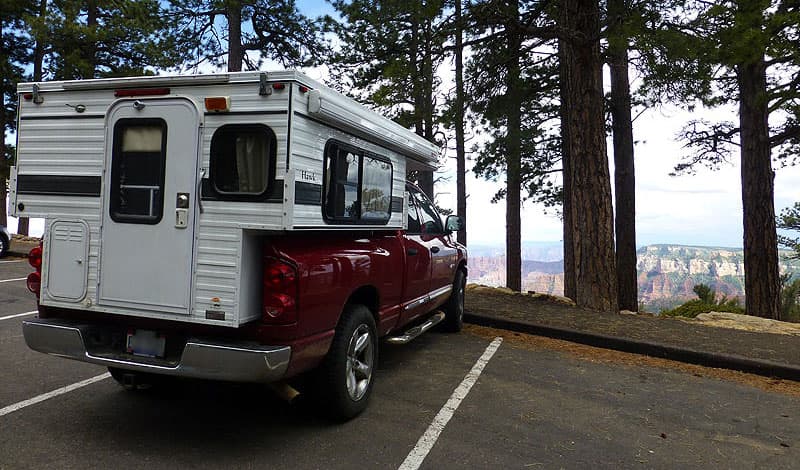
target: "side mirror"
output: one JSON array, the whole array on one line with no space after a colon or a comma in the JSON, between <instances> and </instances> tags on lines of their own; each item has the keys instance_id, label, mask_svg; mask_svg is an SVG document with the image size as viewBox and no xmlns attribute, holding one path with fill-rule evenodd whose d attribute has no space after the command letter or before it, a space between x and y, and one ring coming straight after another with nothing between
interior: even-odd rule
<instances>
[{"instance_id":1,"label":"side mirror","mask_svg":"<svg viewBox=\"0 0 800 470\"><path fill-rule=\"evenodd\" d=\"M455 215L448 215L446 219L446 224L445 224L447 232L456 232L464 228L464 223L463 219L459 216Z\"/></svg>"}]
</instances>

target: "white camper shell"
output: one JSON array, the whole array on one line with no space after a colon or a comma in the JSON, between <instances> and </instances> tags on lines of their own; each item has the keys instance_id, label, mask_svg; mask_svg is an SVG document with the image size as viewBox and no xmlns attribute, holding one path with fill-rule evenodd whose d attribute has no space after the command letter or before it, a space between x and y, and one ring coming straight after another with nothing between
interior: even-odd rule
<instances>
[{"instance_id":1,"label":"white camper shell","mask_svg":"<svg viewBox=\"0 0 800 470\"><path fill-rule=\"evenodd\" d=\"M432 170L440 149L421 137L296 71L86 80L19 84L17 163L10 178L10 207L13 216L46 218L40 304L48 306L234 327L261 317L261 248L265 237L310 230L396 230L404 227L407 202L405 181L408 170ZM348 168L327 169L331 152L347 152ZM326 181L333 175L345 190L337 198L326 197Z\"/></svg>"}]
</instances>

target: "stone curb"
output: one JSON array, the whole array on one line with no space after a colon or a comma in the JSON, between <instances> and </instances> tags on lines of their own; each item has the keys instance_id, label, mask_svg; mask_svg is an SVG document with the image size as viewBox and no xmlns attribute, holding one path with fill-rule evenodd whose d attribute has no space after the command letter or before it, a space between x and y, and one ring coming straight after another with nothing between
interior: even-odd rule
<instances>
[{"instance_id":1,"label":"stone curb","mask_svg":"<svg viewBox=\"0 0 800 470\"><path fill-rule=\"evenodd\" d=\"M715 353L648 341L637 341L622 337L605 335L566 328L555 327L527 322L516 321L465 312L464 319L468 323L569 341L586 345L661 358L710 367L729 369L770 377L800 381L800 367L793 365L765 360L761 360L730 354Z\"/></svg>"}]
</instances>

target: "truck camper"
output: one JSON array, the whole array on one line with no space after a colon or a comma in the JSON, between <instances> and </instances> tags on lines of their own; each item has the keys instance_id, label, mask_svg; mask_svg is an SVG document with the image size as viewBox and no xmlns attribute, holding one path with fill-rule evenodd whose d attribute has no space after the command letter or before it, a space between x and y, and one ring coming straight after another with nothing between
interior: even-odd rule
<instances>
[{"instance_id":1,"label":"truck camper","mask_svg":"<svg viewBox=\"0 0 800 470\"><path fill-rule=\"evenodd\" d=\"M35 271L28 278L28 288L38 296L39 315L23 324L24 339L33 350L106 366L117 381L132 389L159 375L269 384L299 376L310 377L309 393L325 397L329 414L343 420L359 414L367 404L373 384L380 338L392 343L405 343L437 324L451 332L461 329L467 252L450 234L464 223L453 215L443 222L429 198L405 179L410 170L431 170L439 155L438 146L300 73L285 71L121 78L19 84L17 164L11 171L9 200L12 216L45 218L44 242L28 256Z\"/></svg>"}]
</instances>

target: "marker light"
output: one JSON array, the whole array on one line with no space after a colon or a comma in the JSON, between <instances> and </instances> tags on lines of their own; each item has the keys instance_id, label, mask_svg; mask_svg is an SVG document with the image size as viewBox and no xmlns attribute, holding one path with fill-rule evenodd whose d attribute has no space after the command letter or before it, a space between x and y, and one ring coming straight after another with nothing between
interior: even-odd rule
<instances>
[{"instance_id":1,"label":"marker light","mask_svg":"<svg viewBox=\"0 0 800 470\"><path fill-rule=\"evenodd\" d=\"M210 112L226 112L230 110L230 96L225 96L223 97L207 97L204 99L205 105L206 110Z\"/></svg>"}]
</instances>

